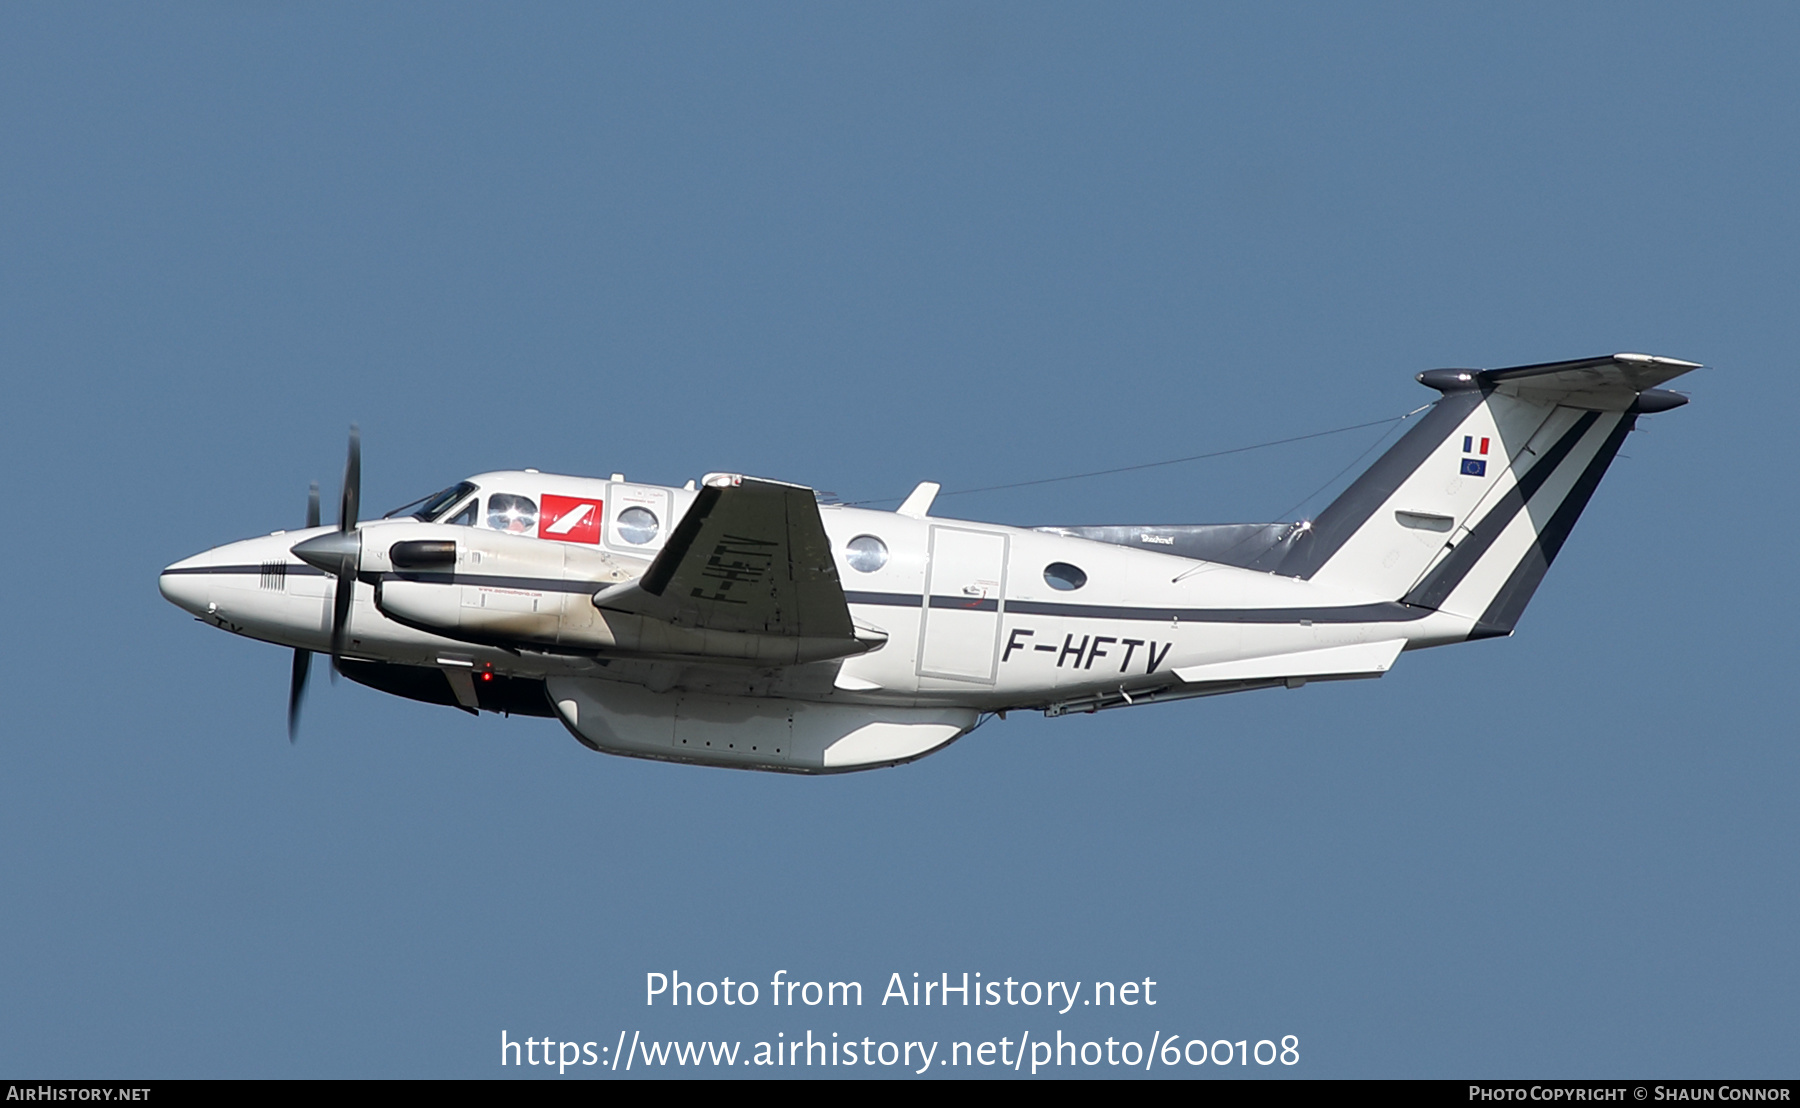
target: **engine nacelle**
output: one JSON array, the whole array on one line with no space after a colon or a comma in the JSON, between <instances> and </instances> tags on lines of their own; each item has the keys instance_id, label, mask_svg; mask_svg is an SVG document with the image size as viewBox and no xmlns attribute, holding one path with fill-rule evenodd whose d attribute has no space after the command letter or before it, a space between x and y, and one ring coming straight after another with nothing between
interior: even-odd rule
<instances>
[{"instance_id":1,"label":"engine nacelle","mask_svg":"<svg viewBox=\"0 0 1800 1108\"><path fill-rule=\"evenodd\" d=\"M589 599L596 590L640 576L650 562L577 544L538 539L463 526L428 524L363 527L361 574L377 578L376 602L382 611L396 621L469 641L603 648L616 645L616 639Z\"/></svg>"},{"instance_id":2,"label":"engine nacelle","mask_svg":"<svg viewBox=\"0 0 1800 1108\"><path fill-rule=\"evenodd\" d=\"M453 525L408 524L363 527L361 574L377 580L376 602L382 612L398 622L465 641L668 659L704 658L760 666L783 666L838 658L872 649L886 640L879 631L862 632L853 640L742 633L681 626L636 614L599 610L592 601L595 593L642 575L650 560L618 555L590 547Z\"/></svg>"}]
</instances>

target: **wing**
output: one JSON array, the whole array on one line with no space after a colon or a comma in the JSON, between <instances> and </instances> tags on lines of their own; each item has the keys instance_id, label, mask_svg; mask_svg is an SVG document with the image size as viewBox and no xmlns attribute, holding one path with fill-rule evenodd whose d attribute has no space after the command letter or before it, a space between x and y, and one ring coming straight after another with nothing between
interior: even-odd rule
<instances>
[{"instance_id":1,"label":"wing","mask_svg":"<svg viewBox=\"0 0 1800 1108\"><path fill-rule=\"evenodd\" d=\"M812 489L737 475L710 476L662 550L639 580L598 593L596 606L704 630L821 639L858 639Z\"/></svg>"}]
</instances>

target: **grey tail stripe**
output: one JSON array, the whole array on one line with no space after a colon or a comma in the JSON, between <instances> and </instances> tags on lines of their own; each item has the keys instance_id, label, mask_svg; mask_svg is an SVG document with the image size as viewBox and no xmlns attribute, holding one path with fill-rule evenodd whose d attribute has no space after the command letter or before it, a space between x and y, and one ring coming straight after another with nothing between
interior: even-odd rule
<instances>
[{"instance_id":1,"label":"grey tail stripe","mask_svg":"<svg viewBox=\"0 0 1800 1108\"><path fill-rule=\"evenodd\" d=\"M1280 559L1256 560L1249 568L1309 579L1341 548L1487 397L1486 389L1467 389L1448 394L1434 404L1433 409L1319 514L1306 538L1292 547L1269 552Z\"/></svg>"},{"instance_id":2,"label":"grey tail stripe","mask_svg":"<svg viewBox=\"0 0 1800 1108\"><path fill-rule=\"evenodd\" d=\"M1426 580L1417 585L1402 599L1402 603L1435 609L1453 592L1530 499L1548 480L1600 417L1598 412L1587 412L1517 482L1471 532L1438 566Z\"/></svg>"},{"instance_id":3,"label":"grey tail stripe","mask_svg":"<svg viewBox=\"0 0 1800 1108\"><path fill-rule=\"evenodd\" d=\"M1627 414L1611 433L1513 572L1483 613L1470 637L1481 638L1511 633L1522 613L1629 433L1635 428L1635 417Z\"/></svg>"}]
</instances>

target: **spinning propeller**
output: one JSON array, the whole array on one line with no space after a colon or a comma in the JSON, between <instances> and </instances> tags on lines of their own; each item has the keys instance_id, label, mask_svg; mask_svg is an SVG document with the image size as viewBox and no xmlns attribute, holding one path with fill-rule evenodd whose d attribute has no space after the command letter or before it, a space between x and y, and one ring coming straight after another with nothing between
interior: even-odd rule
<instances>
[{"instance_id":1,"label":"spinning propeller","mask_svg":"<svg viewBox=\"0 0 1800 1108\"><path fill-rule=\"evenodd\" d=\"M335 578L330 644L334 680L343 654L361 549L361 537L356 527L360 496L360 431L353 423L351 429L336 532L319 535L296 544L291 550L296 557ZM310 667L312 650L296 648L290 688L288 720L290 742L294 742L301 701ZM319 490L316 482L311 485L307 513L307 528L319 527Z\"/></svg>"}]
</instances>

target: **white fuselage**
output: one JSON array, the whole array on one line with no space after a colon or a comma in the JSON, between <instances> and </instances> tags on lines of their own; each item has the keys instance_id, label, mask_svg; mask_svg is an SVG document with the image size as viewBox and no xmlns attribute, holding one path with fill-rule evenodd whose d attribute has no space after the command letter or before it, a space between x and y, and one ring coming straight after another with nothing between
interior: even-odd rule
<instances>
[{"instance_id":1,"label":"white fuselage","mask_svg":"<svg viewBox=\"0 0 1800 1108\"><path fill-rule=\"evenodd\" d=\"M853 619L888 636L880 648L833 663L829 682L813 675L667 658L635 666L628 651L526 651L468 641L394 620L377 605L374 587L357 586L349 622L347 656L406 665L469 668L517 677L594 676L664 687L701 685L713 691L854 704L1049 709L1112 706L1175 693L1200 667L1363 644L1393 642L1409 648L1464 640L1472 621L1444 613L1406 610L1386 597L1342 591L1313 582L1031 529L822 504L820 511ZM315 651L328 650L333 580L303 563L289 550L319 530L276 533L221 546L172 565L161 580L165 595L203 620L244 636ZM505 470L471 477L474 490L441 514L448 519L472 498L477 508L468 527L519 530L522 519L487 510L498 494L537 504L541 518L522 531L548 544L583 546L607 558L619 580L641 573L695 496L693 490ZM491 586L474 575L466 603L535 604L560 592L514 574ZM383 520L360 523L365 544L379 548L418 532L419 520ZM879 539L887 554L879 568L859 570L846 555L851 539ZM646 541L629 542L619 516L633 506L655 517L655 535ZM583 519L555 536L543 504L574 504ZM1075 567L1080 587L1057 588L1050 566Z\"/></svg>"}]
</instances>

